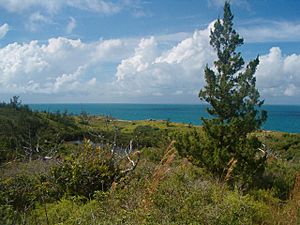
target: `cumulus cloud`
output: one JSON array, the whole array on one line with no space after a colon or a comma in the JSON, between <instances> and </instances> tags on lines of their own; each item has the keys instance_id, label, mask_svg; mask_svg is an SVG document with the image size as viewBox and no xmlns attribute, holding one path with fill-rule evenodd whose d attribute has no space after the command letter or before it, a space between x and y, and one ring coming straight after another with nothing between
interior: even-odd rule
<instances>
[{"instance_id":1,"label":"cumulus cloud","mask_svg":"<svg viewBox=\"0 0 300 225\"><path fill-rule=\"evenodd\" d=\"M66 28L66 32L69 34L71 34L75 28L76 26L76 21L72 16L71 18L70 16L69 21Z\"/></svg>"},{"instance_id":2,"label":"cumulus cloud","mask_svg":"<svg viewBox=\"0 0 300 225\"><path fill-rule=\"evenodd\" d=\"M6 23L0 26L0 39L1 39L6 36L6 35L9 30L9 25Z\"/></svg>"},{"instance_id":3,"label":"cumulus cloud","mask_svg":"<svg viewBox=\"0 0 300 225\"><path fill-rule=\"evenodd\" d=\"M269 53L260 57L260 63L256 74L257 78L257 84L261 91L263 96L267 97L272 96L300 96L300 55L293 54L287 56L283 56L281 51L279 47L274 47L270 49Z\"/></svg>"},{"instance_id":4,"label":"cumulus cloud","mask_svg":"<svg viewBox=\"0 0 300 225\"><path fill-rule=\"evenodd\" d=\"M0 87L2 93L45 93L49 94L70 92L91 91L98 79L101 80L101 75L102 67L101 60L104 59L106 54L111 56L110 63L115 63L115 60L126 56L124 52L119 51L123 44L123 42L119 40L100 41L91 43L84 43L79 40L74 40L61 37L50 39L47 44L41 44L37 41L33 41L21 44L16 43L10 44L0 49L0 55L1 59L0 66ZM112 57L115 53L116 57Z\"/></svg>"},{"instance_id":5,"label":"cumulus cloud","mask_svg":"<svg viewBox=\"0 0 300 225\"><path fill-rule=\"evenodd\" d=\"M102 40L88 43L77 40L59 37L50 39L44 44L34 41L27 43L13 43L0 48L0 92L7 94L27 94L60 95L76 101L76 98L89 100L92 95L96 101L138 101L136 102L157 99L174 102L188 102L199 101L197 95L199 90L204 84L203 70L207 63L210 67L217 56L209 44L209 34L212 24L205 29L196 31L188 36L184 36L182 40L177 42L171 37L172 46L166 50L165 44L167 37L146 37L139 39L120 39ZM289 55L283 55L280 48L275 47L267 54L260 56L260 63L256 74L258 87L263 98L278 97L282 99L300 98L300 55L295 54Z\"/></svg>"},{"instance_id":6,"label":"cumulus cloud","mask_svg":"<svg viewBox=\"0 0 300 225\"><path fill-rule=\"evenodd\" d=\"M85 43L81 41L64 38L52 38L45 44L41 44L37 41L22 44L16 43L10 44L0 49L0 57L4 60L0 61L0 85L2 93L42 93L46 94L71 93L77 90L83 90L87 93L107 93L107 96L118 95L138 97L147 95L161 97L170 94L176 96L195 93L203 81L202 72L206 63L211 61L215 56L208 42L209 28L195 31L192 35L180 41L169 49L163 51L160 47L160 39L155 37L136 39L125 39L101 40L97 42ZM168 38L164 38L161 42L166 42Z\"/></svg>"},{"instance_id":7,"label":"cumulus cloud","mask_svg":"<svg viewBox=\"0 0 300 225\"><path fill-rule=\"evenodd\" d=\"M123 60L118 66L116 76L117 80L116 85L124 91L133 95L138 94L160 96L174 94L174 95L183 94L193 94L203 83L203 69L207 62L211 63L215 57L212 49L209 44L209 37L210 25L207 29L195 31L192 36L183 40L169 50L162 51L158 48L158 44L155 37L151 37L147 39L142 39L136 48L134 54L130 57Z\"/></svg>"},{"instance_id":8,"label":"cumulus cloud","mask_svg":"<svg viewBox=\"0 0 300 225\"><path fill-rule=\"evenodd\" d=\"M123 60L117 67L116 80L116 86L123 92L131 95L144 96L151 95L165 97L172 95L180 95L195 99L199 90L204 84L203 70L206 64L212 65L212 62L217 58L209 44L209 31L214 23L211 23L207 29L195 31L191 36L184 39L168 50L160 50L158 38L154 37L146 39L142 39L131 56ZM294 54L285 56L278 47L270 48L270 53L260 56L260 63L256 74L257 78L257 85L263 98L274 98L280 96L281 99L292 97L296 98L300 96L300 55Z\"/></svg>"}]
</instances>

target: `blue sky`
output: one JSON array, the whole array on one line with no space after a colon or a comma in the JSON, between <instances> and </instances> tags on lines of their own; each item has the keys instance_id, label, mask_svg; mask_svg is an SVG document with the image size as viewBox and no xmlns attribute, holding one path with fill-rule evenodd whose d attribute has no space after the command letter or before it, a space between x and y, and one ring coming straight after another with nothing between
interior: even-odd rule
<instances>
[{"instance_id":1,"label":"blue sky","mask_svg":"<svg viewBox=\"0 0 300 225\"><path fill-rule=\"evenodd\" d=\"M24 102L32 103L37 102L52 103L79 102L177 103L199 103L197 95L200 88L204 86L203 69L206 64L211 65L216 56L209 44L209 31L214 20L222 15L223 0L116 0L112 1L100 0L0 0L0 99L6 99L13 95L20 95ZM232 10L235 16L234 21L236 29L245 39L245 45L240 49L246 61L260 54L260 63L257 73L257 87L268 104L300 104L300 0L231 0Z\"/></svg>"}]
</instances>

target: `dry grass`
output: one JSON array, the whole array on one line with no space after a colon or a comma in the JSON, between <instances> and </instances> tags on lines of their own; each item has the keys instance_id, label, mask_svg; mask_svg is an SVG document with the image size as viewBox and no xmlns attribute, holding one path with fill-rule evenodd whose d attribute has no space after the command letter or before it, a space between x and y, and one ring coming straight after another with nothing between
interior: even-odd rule
<instances>
[{"instance_id":1,"label":"dry grass","mask_svg":"<svg viewBox=\"0 0 300 225\"><path fill-rule=\"evenodd\" d=\"M176 141L172 141L167 148L163 157L160 162L155 168L154 172L149 183L149 185L146 189L144 197L142 201L142 208L146 213L151 208L152 202L152 197L153 195L156 191L159 185L159 184L164 178L170 170L170 167L177 153L175 147L173 146L175 142Z\"/></svg>"},{"instance_id":2,"label":"dry grass","mask_svg":"<svg viewBox=\"0 0 300 225\"><path fill-rule=\"evenodd\" d=\"M228 168L227 173L224 179L224 181L228 181L231 177L232 172L237 162L237 160L233 158L232 158L227 165L228 165Z\"/></svg>"}]
</instances>

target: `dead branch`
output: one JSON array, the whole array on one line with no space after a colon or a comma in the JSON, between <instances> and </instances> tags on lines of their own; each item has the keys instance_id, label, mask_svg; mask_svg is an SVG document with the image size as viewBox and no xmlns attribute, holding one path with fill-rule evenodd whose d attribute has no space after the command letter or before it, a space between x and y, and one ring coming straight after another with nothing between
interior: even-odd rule
<instances>
[{"instance_id":1,"label":"dead branch","mask_svg":"<svg viewBox=\"0 0 300 225\"><path fill-rule=\"evenodd\" d=\"M32 138L31 131L30 127L29 127L27 135L27 138L26 139L22 138L22 141L25 145L22 146L25 153L25 155L29 157L29 161L33 160L32 159L32 154L34 153L35 149L32 142Z\"/></svg>"},{"instance_id":2,"label":"dead branch","mask_svg":"<svg viewBox=\"0 0 300 225\"><path fill-rule=\"evenodd\" d=\"M277 154L272 151L271 148L264 144L262 144L262 148L258 148L259 151L263 153L263 157L268 158L273 157L277 159L278 158Z\"/></svg>"},{"instance_id":3,"label":"dead branch","mask_svg":"<svg viewBox=\"0 0 300 225\"><path fill-rule=\"evenodd\" d=\"M112 155L114 155L117 145L116 143L117 137L117 132L118 130L115 126L114 140L113 145L111 151Z\"/></svg>"},{"instance_id":4,"label":"dead branch","mask_svg":"<svg viewBox=\"0 0 300 225\"><path fill-rule=\"evenodd\" d=\"M22 138L22 142L24 143L22 147L26 156L30 159L28 160L31 161L32 159L32 155L35 153L45 152L47 156L43 157L43 160L48 160L52 159L54 154L58 151L61 145L63 144L64 140L59 138L60 134L58 133L56 134L55 139L53 143L54 145L50 148L47 149L40 144L41 139L37 134L36 136L37 140L35 145L32 139L30 128L29 130L26 139ZM43 141L46 142L47 142L47 140Z\"/></svg>"},{"instance_id":5,"label":"dead branch","mask_svg":"<svg viewBox=\"0 0 300 225\"><path fill-rule=\"evenodd\" d=\"M47 160L52 159L54 154L57 153L57 152L62 144L63 144L64 140L59 138L60 134L58 132L56 135L56 140L55 138L54 144L52 148L48 149L43 148L39 143L40 139L38 135L37 140L38 138L37 144L37 148L41 149L43 153L44 152L47 152L47 155L42 159Z\"/></svg>"},{"instance_id":6,"label":"dead branch","mask_svg":"<svg viewBox=\"0 0 300 225\"><path fill-rule=\"evenodd\" d=\"M129 172L134 170L136 167L140 159L140 152L138 151L136 151L134 155L138 156L137 157L137 159L138 160L134 161L130 158L130 154L133 150L133 144L132 146L133 141L131 140L130 139L129 147L125 149L125 151L126 157L131 164L131 167L126 169L120 172L123 174L125 174Z\"/></svg>"}]
</instances>

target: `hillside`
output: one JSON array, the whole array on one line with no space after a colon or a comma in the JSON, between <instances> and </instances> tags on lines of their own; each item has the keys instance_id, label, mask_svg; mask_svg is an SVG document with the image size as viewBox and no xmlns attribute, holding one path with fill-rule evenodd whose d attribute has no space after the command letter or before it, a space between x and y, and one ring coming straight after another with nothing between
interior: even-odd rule
<instances>
[{"instance_id":1,"label":"hillside","mask_svg":"<svg viewBox=\"0 0 300 225\"><path fill-rule=\"evenodd\" d=\"M174 123L167 121L123 121L107 117L90 116L84 113L79 116L71 116L67 112L52 114L45 112L33 112L24 106L16 107L2 105L0 109L1 130L0 135L1 157L0 203L1 203L0 217L3 224L191 224L296 224L300 222L299 202L300 198L299 181L300 135L277 132L262 131L252 134L258 137L266 145L269 152L266 168L262 177L245 191L237 186L233 187L223 180L217 179L205 168L192 164L190 158L183 157L175 148L178 135L194 132L201 134L201 127Z\"/></svg>"}]
</instances>

